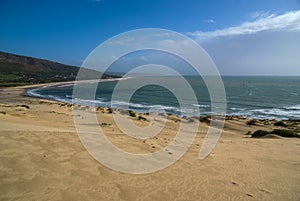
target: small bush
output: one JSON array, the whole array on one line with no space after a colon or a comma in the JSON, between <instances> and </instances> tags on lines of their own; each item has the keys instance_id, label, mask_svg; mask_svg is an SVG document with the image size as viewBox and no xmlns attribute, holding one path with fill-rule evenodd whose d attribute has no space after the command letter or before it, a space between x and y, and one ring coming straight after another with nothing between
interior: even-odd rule
<instances>
[{"instance_id":1,"label":"small bush","mask_svg":"<svg viewBox=\"0 0 300 201\"><path fill-rule=\"evenodd\" d=\"M107 109L108 113L112 113L113 112L111 108L109 108Z\"/></svg>"},{"instance_id":2,"label":"small bush","mask_svg":"<svg viewBox=\"0 0 300 201\"><path fill-rule=\"evenodd\" d=\"M300 119L288 119L289 122L293 122L300 123Z\"/></svg>"},{"instance_id":3,"label":"small bush","mask_svg":"<svg viewBox=\"0 0 300 201\"><path fill-rule=\"evenodd\" d=\"M251 131L247 131L249 132L245 133L245 135L251 135Z\"/></svg>"},{"instance_id":4,"label":"small bush","mask_svg":"<svg viewBox=\"0 0 300 201\"><path fill-rule=\"evenodd\" d=\"M284 137L295 137L300 138L300 135L295 132L290 130L278 129L274 129L274 130L270 132L270 133L278 135Z\"/></svg>"},{"instance_id":5,"label":"small bush","mask_svg":"<svg viewBox=\"0 0 300 201\"><path fill-rule=\"evenodd\" d=\"M138 115L138 120L143 120L145 121L148 120L140 115L139 117Z\"/></svg>"},{"instance_id":6,"label":"small bush","mask_svg":"<svg viewBox=\"0 0 300 201\"><path fill-rule=\"evenodd\" d=\"M274 125L274 126L287 127L287 125L282 121L277 121L279 122L275 122Z\"/></svg>"},{"instance_id":7,"label":"small bush","mask_svg":"<svg viewBox=\"0 0 300 201\"><path fill-rule=\"evenodd\" d=\"M209 120L208 116L203 116L199 118L200 123L201 122L210 123L210 118Z\"/></svg>"},{"instance_id":8,"label":"small bush","mask_svg":"<svg viewBox=\"0 0 300 201\"><path fill-rule=\"evenodd\" d=\"M195 121L194 120L193 118L188 118L188 122L190 123Z\"/></svg>"},{"instance_id":9,"label":"small bush","mask_svg":"<svg viewBox=\"0 0 300 201\"><path fill-rule=\"evenodd\" d=\"M136 113L130 110L127 112L129 112L129 116L134 117L136 117Z\"/></svg>"},{"instance_id":10,"label":"small bush","mask_svg":"<svg viewBox=\"0 0 300 201\"><path fill-rule=\"evenodd\" d=\"M103 111L103 108L102 107L98 107L97 106L96 111Z\"/></svg>"},{"instance_id":11,"label":"small bush","mask_svg":"<svg viewBox=\"0 0 300 201\"><path fill-rule=\"evenodd\" d=\"M258 130L256 131L252 134L252 138L257 138L262 137L270 133L267 131L262 130Z\"/></svg>"},{"instance_id":12,"label":"small bush","mask_svg":"<svg viewBox=\"0 0 300 201\"><path fill-rule=\"evenodd\" d=\"M268 134L273 134L283 137L295 137L300 138L300 135L297 133L291 130L278 129L274 129L274 130L270 132L262 130L258 130L256 131L252 134L252 138L259 138L267 135Z\"/></svg>"},{"instance_id":13,"label":"small bush","mask_svg":"<svg viewBox=\"0 0 300 201\"><path fill-rule=\"evenodd\" d=\"M112 124L103 122L102 124L101 122L101 126L110 126Z\"/></svg>"},{"instance_id":14,"label":"small bush","mask_svg":"<svg viewBox=\"0 0 300 201\"><path fill-rule=\"evenodd\" d=\"M29 109L31 108L27 105L21 105L21 107L23 107L27 109Z\"/></svg>"},{"instance_id":15,"label":"small bush","mask_svg":"<svg viewBox=\"0 0 300 201\"><path fill-rule=\"evenodd\" d=\"M252 119L250 120L246 123L248 126L255 125L256 123L256 121Z\"/></svg>"}]
</instances>

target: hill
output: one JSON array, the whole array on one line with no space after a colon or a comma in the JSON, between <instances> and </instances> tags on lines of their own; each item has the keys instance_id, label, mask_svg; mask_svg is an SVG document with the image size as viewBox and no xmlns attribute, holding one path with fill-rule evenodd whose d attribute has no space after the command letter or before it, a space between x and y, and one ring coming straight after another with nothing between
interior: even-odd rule
<instances>
[{"instance_id":1,"label":"hill","mask_svg":"<svg viewBox=\"0 0 300 201\"><path fill-rule=\"evenodd\" d=\"M80 68L79 67L67 65L47 60L17 55L9 53L0 52L0 87L15 86L22 85L43 83L65 81L71 81L75 80L77 74ZM97 79L101 77L103 73L93 70L84 68L82 75L80 79ZM104 73L102 78L114 78L121 77L118 75L108 74Z\"/></svg>"}]
</instances>

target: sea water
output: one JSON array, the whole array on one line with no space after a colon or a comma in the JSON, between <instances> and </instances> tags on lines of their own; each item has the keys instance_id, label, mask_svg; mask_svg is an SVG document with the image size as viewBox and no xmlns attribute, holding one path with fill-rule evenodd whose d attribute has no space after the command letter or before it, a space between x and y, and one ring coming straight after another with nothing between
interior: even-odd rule
<instances>
[{"instance_id":1,"label":"sea water","mask_svg":"<svg viewBox=\"0 0 300 201\"><path fill-rule=\"evenodd\" d=\"M204 82L201 77L193 76L185 76L185 78L195 93L198 102L191 102L188 95L185 100L177 100L176 93L184 92L184 87L176 82L176 78L172 77L162 76L154 79L161 79L170 83L168 88L154 84L139 87L142 77L114 80L103 81L99 82L94 99L74 98L72 101L73 88L73 84L65 84L28 90L29 95L52 99L64 102L97 107L112 107L122 109L129 109L137 112L146 113L150 111L164 112L180 116L195 116L196 109L199 109L201 115L208 115L212 113L210 94ZM225 88L227 105L226 110L226 115L235 115L260 119L300 119L300 77L260 76L223 76L222 78ZM112 94L117 83L122 84L122 91L118 92L118 98L112 99ZM82 83L84 90L88 94L92 83ZM131 90L135 91L128 102L122 95L126 96ZM151 77L146 78L151 80ZM184 103L180 105L179 102Z\"/></svg>"}]
</instances>

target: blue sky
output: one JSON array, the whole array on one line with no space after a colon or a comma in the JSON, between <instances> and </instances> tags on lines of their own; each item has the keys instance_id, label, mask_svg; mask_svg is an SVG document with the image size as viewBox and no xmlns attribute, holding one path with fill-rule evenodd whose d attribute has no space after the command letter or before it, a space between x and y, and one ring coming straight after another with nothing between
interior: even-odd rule
<instances>
[{"instance_id":1,"label":"blue sky","mask_svg":"<svg viewBox=\"0 0 300 201\"><path fill-rule=\"evenodd\" d=\"M28 1L0 0L1 29L0 36L0 50L12 53L47 59L67 64L80 65L89 53L102 42L120 33L134 29L145 28L158 28L169 29L183 34L195 40L206 49L217 65L221 74L228 75L300 75L300 61L299 57L300 47L300 1L292 0L230 0L226 1L208 0L95 0L74 0L66 1L50 0Z\"/></svg>"}]
</instances>

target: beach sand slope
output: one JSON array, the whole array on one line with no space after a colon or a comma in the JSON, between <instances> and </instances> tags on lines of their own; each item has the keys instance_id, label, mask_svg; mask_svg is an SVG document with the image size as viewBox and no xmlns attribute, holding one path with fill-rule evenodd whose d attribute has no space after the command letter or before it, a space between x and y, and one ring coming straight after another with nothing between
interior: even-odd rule
<instances>
[{"instance_id":1,"label":"beach sand slope","mask_svg":"<svg viewBox=\"0 0 300 201\"><path fill-rule=\"evenodd\" d=\"M72 105L53 101L22 96L23 88L8 88L0 90L0 200L129 200L254 200L291 200L296 201L300 200L300 139L294 138L268 138L254 139L245 134L259 129L270 130L274 128L273 124L264 122L251 126L246 125L247 119L237 117L226 121L224 131L217 145L211 154L202 161L197 158L208 126L205 122L201 123L197 137L185 155L174 164L158 172L142 175L136 175L126 174L114 171L102 165L94 159L81 144L74 125L72 114ZM100 109L97 113L99 121L108 138L118 147L132 153L145 153L154 152L167 145L173 138L180 122L179 118L172 116L168 119L166 128L158 136L143 140L137 140L124 135L115 125L111 114L105 109ZM138 125L145 126L147 121L132 120ZM87 110L93 110L89 108L81 108Z\"/></svg>"}]
</instances>

